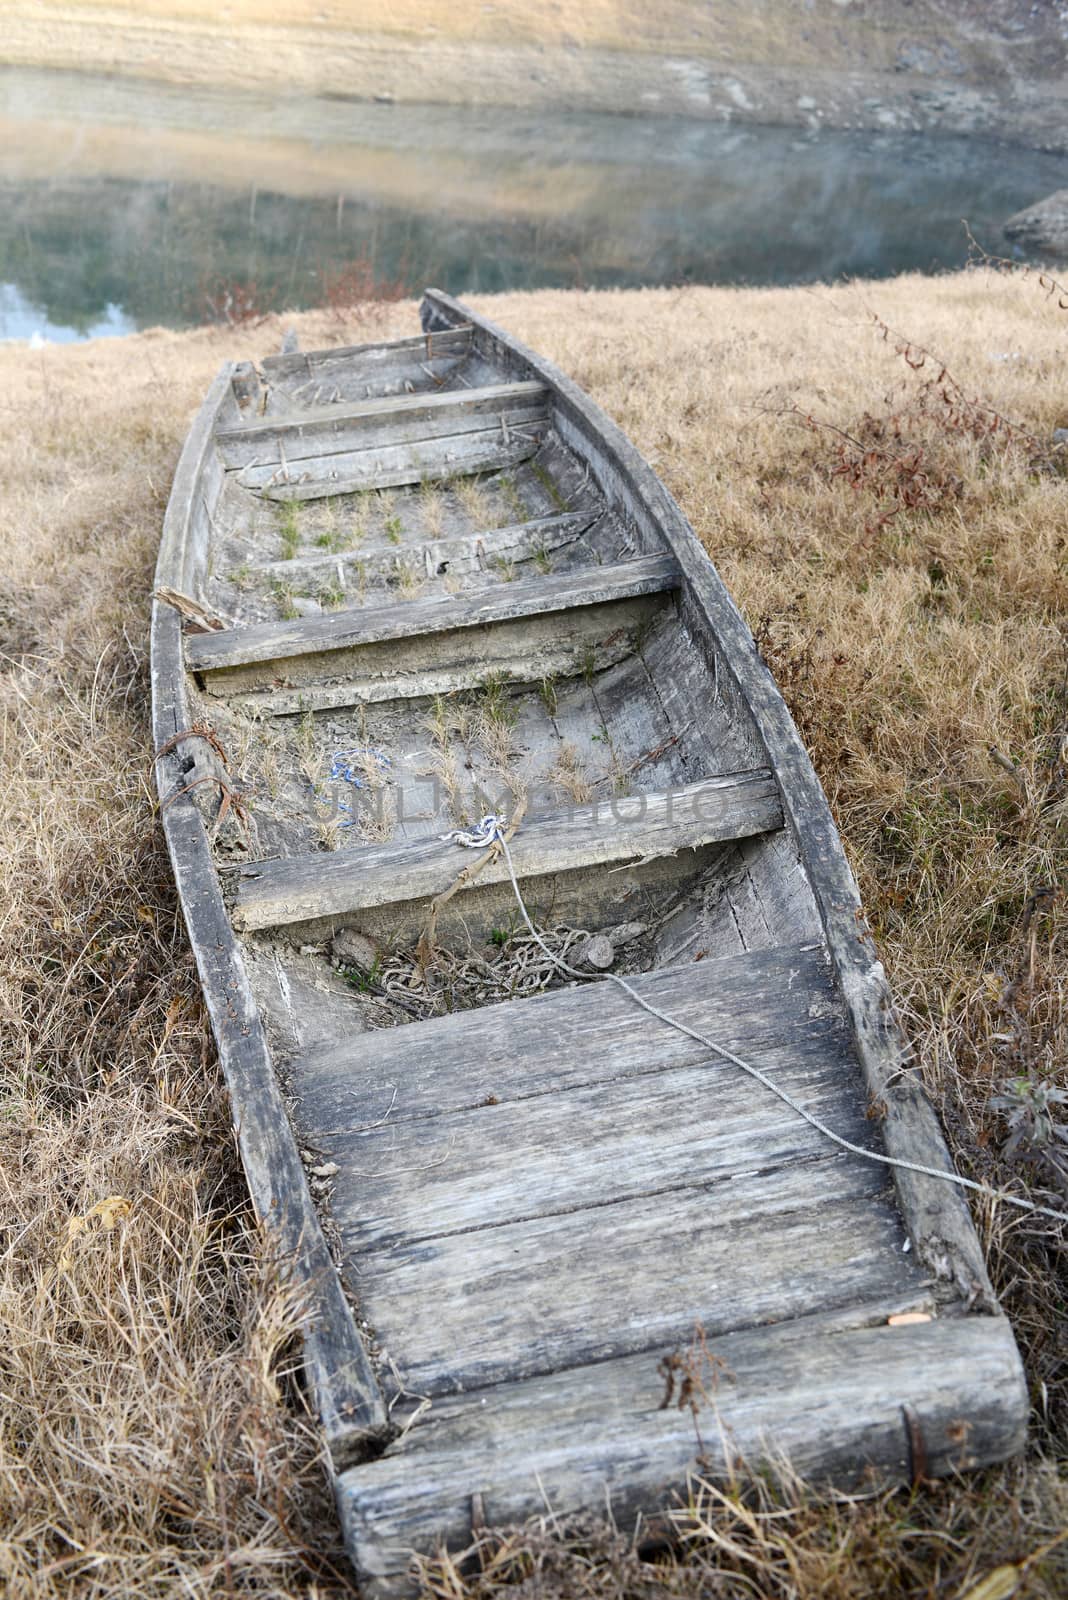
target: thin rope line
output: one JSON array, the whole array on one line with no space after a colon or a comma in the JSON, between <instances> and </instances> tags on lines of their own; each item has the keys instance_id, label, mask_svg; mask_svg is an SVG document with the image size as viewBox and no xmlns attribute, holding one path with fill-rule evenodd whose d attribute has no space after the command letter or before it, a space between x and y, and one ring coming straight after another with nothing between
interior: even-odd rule
<instances>
[{"instance_id":1,"label":"thin rope line","mask_svg":"<svg viewBox=\"0 0 1068 1600\"><path fill-rule=\"evenodd\" d=\"M704 1046L760 1083L817 1131L844 1150L873 1162L954 1184L973 1192L1061 1222L1068 1222L1068 1213L1032 1201L968 1178L954 1171L947 1171L867 1149L835 1132L760 1069L681 1020L663 1011L647 1000L619 975L607 971L601 975L620 987L646 1012ZM487 816L480 821L477 834L451 834L443 837L472 848L485 843L502 849L519 910L529 931L549 959L558 969L578 979L588 980L589 975L571 966L549 949L534 926L522 897L508 844L503 835L501 817Z\"/></svg>"}]
</instances>

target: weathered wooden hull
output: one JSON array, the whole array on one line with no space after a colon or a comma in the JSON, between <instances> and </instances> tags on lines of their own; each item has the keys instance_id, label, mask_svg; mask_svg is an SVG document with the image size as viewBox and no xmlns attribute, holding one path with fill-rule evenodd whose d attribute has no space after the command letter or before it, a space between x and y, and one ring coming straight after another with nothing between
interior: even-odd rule
<instances>
[{"instance_id":1,"label":"weathered wooden hull","mask_svg":"<svg viewBox=\"0 0 1068 1600\"><path fill-rule=\"evenodd\" d=\"M189 435L167 513L153 613L154 721L164 828L227 1079L254 1204L307 1298L306 1369L338 1475L338 1502L357 1571L382 1592L403 1589L409 1550L469 1538L473 1511L497 1524L542 1508L655 1509L681 1488L698 1452L691 1412L663 1407L659 1362L702 1330L721 1367L700 1430L709 1465L785 1454L817 1476L903 1478L1003 1458L1022 1444L1027 1394L1011 1333L994 1300L966 1205L951 1184L844 1153L723 1059L643 1012L615 986L565 983L524 934L500 854L451 898L448 889L471 858L441 837L490 805L520 819L511 848L525 900L567 959L607 962L653 1003L755 1064L859 1146L946 1171L945 1143L910 1066L828 806L781 697L706 555L668 492L614 425L561 373L447 297L428 292L422 339L224 369ZM230 626L182 635L198 605ZM437 902L435 953L425 944L431 903Z\"/></svg>"}]
</instances>

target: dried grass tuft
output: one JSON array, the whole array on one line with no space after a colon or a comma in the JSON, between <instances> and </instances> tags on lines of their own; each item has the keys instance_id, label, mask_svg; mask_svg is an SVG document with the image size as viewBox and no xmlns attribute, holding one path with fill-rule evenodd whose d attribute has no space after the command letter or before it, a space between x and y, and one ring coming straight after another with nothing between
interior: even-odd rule
<instances>
[{"instance_id":1,"label":"dried grass tuft","mask_svg":"<svg viewBox=\"0 0 1068 1600\"><path fill-rule=\"evenodd\" d=\"M944 1481L921 1493L844 1494L814 1491L786 1468L725 1486L694 1475L684 1496L658 1516L625 1530L606 1517L562 1520L549 1512L514 1530L480 1532L466 1551L451 1555L442 1551L415 1563L425 1600L489 1600L506 1594L514 1600L623 1600L791 1600L818 1595L823 1600L926 1600L935 1593L957 1600L995 1600L995 1596L1056 1600L1068 1579L1068 1534L1057 1524L1064 1493L1053 1466L990 1472L966 1485ZM995 1572L1001 1581L984 1592L980 1585Z\"/></svg>"}]
</instances>

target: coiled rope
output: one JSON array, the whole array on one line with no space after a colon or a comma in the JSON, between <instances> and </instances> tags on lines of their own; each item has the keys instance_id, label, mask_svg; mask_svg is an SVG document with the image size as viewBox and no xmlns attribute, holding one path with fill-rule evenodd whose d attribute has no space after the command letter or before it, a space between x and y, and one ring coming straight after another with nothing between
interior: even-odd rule
<instances>
[{"instance_id":1,"label":"coiled rope","mask_svg":"<svg viewBox=\"0 0 1068 1600\"><path fill-rule=\"evenodd\" d=\"M620 975L605 971L601 976L619 986L638 1006L658 1020L684 1034L756 1080L819 1133L845 1151L873 1162L956 1185L969 1191L1060 1222L1068 1222L1068 1213L1043 1205L958 1174L867 1149L836 1133L764 1072L695 1028L650 1003ZM485 815L471 831L456 830L441 836L443 840L472 849L499 849L503 854L518 907L528 931L554 966L571 977L587 981L590 975L571 966L547 946L531 920L521 893L505 831L506 819L493 813Z\"/></svg>"}]
</instances>

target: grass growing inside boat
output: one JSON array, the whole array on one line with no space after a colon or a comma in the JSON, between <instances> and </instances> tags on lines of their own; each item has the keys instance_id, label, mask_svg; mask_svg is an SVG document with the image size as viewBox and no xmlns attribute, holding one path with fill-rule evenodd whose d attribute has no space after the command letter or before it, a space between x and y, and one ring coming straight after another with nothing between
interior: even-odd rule
<instances>
[{"instance_id":1,"label":"grass growing inside boat","mask_svg":"<svg viewBox=\"0 0 1068 1600\"><path fill-rule=\"evenodd\" d=\"M549 498L556 512L560 514L564 513L569 509L568 500L563 494L555 480L542 463L536 460L532 464L532 471L535 477Z\"/></svg>"},{"instance_id":2,"label":"grass growing inside boat","mask_svg":"<svg viewBox=\"0 0 1068 1600\"><path fill-rule=\"evenodd\" d=\"M299 549L301 538L298 504L292 500L284 503L279 524L279 535L282 547L282 559L294 559Z\"/></svg>"},{"instance_id":3,"label":"grass growing inside boat","mask_svg":"<svg viewBox=\"0 0 1068 1600\"><path fill-rule=\"evenodd\" d=\"M295 603L295 592L292 585L276 575L272 575L269 580L269 592L276 607L279 618L283 620L293 620L299 616L299 611Z\"/></svg>"},{"instance_id":4,"label":"grass growing inside boat","mask_svg":"<svg viewBox=\"0 0 1068 1600\"><path fill-rule=\"evenodd\" d=\"M254 358L280 343L280 322L249 329L148 334L81 347L0 347L5 539L0 561L5 737L0 806L5 1042L2 1071L0 1523L0 1584L21 1600L247 1594L318 1599L351 1593L317 1439L294 1378L300 1310L284 1294L251 1218L147 778L147 598L167 487L191 413L223 357ZM1062 380L1068 318L1030 282L981 273L829 290L684 290L507 296L485 308L578 378L656 461L746 612L819 765L949 1142L964 1173L1066 1203L1053 1123L1066 1082L1066 654L1068 484L1050 434L1068 423ZM503 1600L514 1582L547 1596L962 1597L1000 1567L1000 1592L1051 1598L1066 1587L1068 1497L1053 1462L1065 1450L1068 1377L1055 1230L981 1202L974 1215L1027 1363L1035 1406L1030 1457L1007 1468L906 1493L843 1500L770 1474L694 1489L651 1571L624 1526L564 1527L553 1517L484 1546L482 1574L426 1566L425 1594ZM967 408L949 408L870 320L869 310L945 359L962 389L1023 427L984 434ZM294 318L304 347L345 336L330 313ZM414 332L412 307L390 306L358 339ZM915 473L961 489L924 498ZM879 451L913 460L881 472Z\"/></svg>"},{"instance_id":5,"label":"grass growing inside boat","mask_svg":"<svg viewBox=\"0 0 1068 1600\"><path fill-rule=\"evenodd\" d=\"M496 525L493 501L485 483L476 477L462 477L455 481L455 491L457 499L463 511L469 519L474 531L486 531Z\"/></svg>"},{"instance_id":6,"label":"grass growing inside boat","mask_svg":"<svg viewBox=\"0 0 1068 1600\"><path fill-rule=\"evenodd\" d=\"M425 482L420 485L419 494L419 510L424 532L431 538L439 538L442 532L445 505L442 493L438 485L430 482Z\"/></svg>"},{"instance_id":7,"label":"grass growing inside boat","mask_svg":"<svg viewBox=\"0 0 1068 1600\"><path fill-rule=\"evenodd\" d=\"M320 584L317 598L324 608L330 610L339 608L344 604L346 597L346 588L335 572L330 579Z\"/></svg>"}]
</instances>

